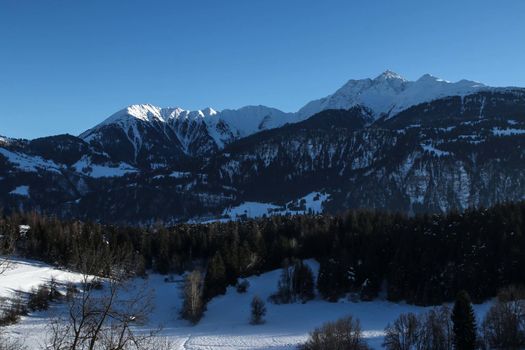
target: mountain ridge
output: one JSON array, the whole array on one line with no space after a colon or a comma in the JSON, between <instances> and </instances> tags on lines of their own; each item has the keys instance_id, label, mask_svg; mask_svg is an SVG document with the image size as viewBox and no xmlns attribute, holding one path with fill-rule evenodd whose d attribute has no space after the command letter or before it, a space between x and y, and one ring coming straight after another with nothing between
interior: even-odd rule
<instances>
[{"instance_id":1,"label":"mountain ridge","mask_svg":"<svg viewBox=\"0 0 525 350\"><path fill-rule=\"evenodd\" d=\"M167 143L172 143L168 148L179 155L175 158L199 155L205 155L224 148L229 143L262 131L281 127L287 124L297 123L307 119L313 115L328 109L349 109L356 106L361 106L368 109L375 119L392 116L414 105L449 96L466 95L477 91L495 89L474 81L464 80L454 83L426 74L415 81L410 81L396 73L388 70L373 79L350 80L332 94L324 98L311 101L296 112L287 113L275 108L259 105L217 111L209 107L202 110L189 111L179 107L169 107L163 108L147 104L129 106L115 113L96 126L80 134L79 137L91 144L98 144L100 139L112 139L98 134L110 133L121 144L129 142L134 151L134 158L121 160L136 162L143 145L144 133L165 139Z\"/></svg>"},{"instance_id":2,"label":"mountain ridge","mask_svg":"<svg viewBox=\"0 0 525 350\"><path fill-rule=\"evenodd\" d=\"M322 211L335 212L352 208L378 209L411 214L465 209L525 198L525 89L521 88L490 88L469 81L460 83L459 87L475 88L474 92L438 98L413 105L394 115L384 113L379 116L369 107L357 104L345 109L326 109L300 121L287 114L289 122L277 127L279 111L262 106L251 106L238 110L189 112L179 108L163 109L150 105L136 105L110 116L109 123L99 125L83 133L81 138L69 135L57 135L32 140L0 139L0 206L9 210L38 210L62 217L71 217L125 224L151 224L158 220L167 222L225 220L256 212L271 215L278 213L297 213L313 204ZM369 87L375 84L388 85L388 91L404 92L411 83L388 71L371 83L372 79L361 83ZM434 77L424 76L418 86L450 86ZM229 123L218 117L222 113L229 118ZM316 198L321 198L323 203L309 203ZM255 116L244 124L247 114Z\"/></svg>"}]
</instances>

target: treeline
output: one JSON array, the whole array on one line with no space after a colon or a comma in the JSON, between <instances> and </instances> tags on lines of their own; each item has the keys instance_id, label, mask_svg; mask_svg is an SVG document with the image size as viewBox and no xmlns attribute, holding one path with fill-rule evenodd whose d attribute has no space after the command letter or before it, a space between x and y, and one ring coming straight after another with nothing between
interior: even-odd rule
<instances>
[{"instance_id":1,"label":"treeline","mask_svg":"<svg viewBox=\"0 0 525 350\"><path fill-rule=\"evenodd\" d=\"M382 345L386 350L454 350L525 349L525 291L522 287L510 286L501 290L483 319L477 320L468 292L460 291L452 308L446 305L439 306L419 314L409 313L402 313L393 322L388 324L384 330L385 335ZM307 342L299 346L301 350L343 349L348 350L367 350L371 348L366 344L358 319L349 316L333 322L329 322L311 332Z\"/></svg>"},{"instance_id":2,"label":"treeline","mask_svg":"<svg viewBox=\"0 0 525 350\"><path fill-rule=\"evenodd\" d=\"M334 301L344 296L365 300L374 299L381 290L386 289L388 299L395 301L403 300L420 305L438 304L453 300L460 290L466 290L474 301L478 302L494 296L500 288L512 284L519 285L525 283L525 238L523 232L525 216L525 202L444 215L424 215L413 217L395 214L361 211L352 211L342 215L311 215L288 217L273 217L256 220L200 225L194 224L182 224L171 227L159 225L147 228L109 226L75 221L62 221L33 213L4 216L0 218L0 232L4 240L16 237L16 254L76 269L78 251L124 250L133 256L137 273L144 273L148 270L166 274L198 269L204 272L204 295L206 300L224 292L228 285L234 285L239 278L282 267L284 262L313 258L320 262L319 276L315 282L323 298ZM29 229L20 229L20 225L29 225Z\"/></svg>"}]
</instances>

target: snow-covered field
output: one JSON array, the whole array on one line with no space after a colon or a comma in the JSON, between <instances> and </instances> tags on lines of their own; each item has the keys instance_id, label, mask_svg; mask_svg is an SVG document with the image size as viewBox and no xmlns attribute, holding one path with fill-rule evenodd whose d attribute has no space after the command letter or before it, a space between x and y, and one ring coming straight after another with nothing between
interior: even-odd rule
<instances>
[{"instance_id":1,"label":"snow-covered field","mask_svg":"<svg viewBox=\"0 0 525 350\"><path fill-rule=\"evenodd\" d=\"M126 163L122 162L115 165L108 165L94 164L89 157L84 156L72 166L77 172L94 178L113 177L121 177L127 174L137 172L137 169Z\"/></svg>"},{"instance_id":2,"label":"snow-covered field","mask_svg":"<svg viewBox=\"0 0 525 350\"><path fill-rule=\"evenodd\" d=\"M266 324L255 326L249 324L250 310L250 302L255 294L266 300L275 290L281 270L276 270L271 272L249 278L250 286L246 294L238 294L233 287L228 288L227 293L211 301L203 318L197 326L192 326L187 322L178 318L181 303L180 292L182 276L175 276L174 282L165 282L165 276L151 274L147 280L147 287L153 289L155 309L150 316L149 328L163 327L161 335L167 337L173 344L174 349L206 350L211 349L269 349L276 350L293 349L307 338L308 332L325 322L339 318L350 314L360 319L368 343L375 349L381 348L384 327L401 313L408 312L424 312L425 308L379 300L371 302L358 302L342 301L338 303L330 303L317 299L304 304L275 305L267 302ZM28 290L32 287L44 282L52 276L59 281L75 281L81 278L78 274L57 270L47 265L29 261L18 261L10 271L0 277L0 292L3 297L15 290ZM33 313L23 318L19 324L8 327L9 334L21 338L31 348L38 348L43 343L49 318L62 310L61 305L53 305L49 311ZM474 306L479 317L483 315L489 307L489 303ZM133 282L137 288L144 288L144 280L138 279ZM307 261L317 271L316 261Z\"/></svg>"},{"instance_id":3,"label":"snow-covered field","mask_svg":"<svg viewBox=\"0 0 525 350\"><path fill-rule=\"evenodd\" d=\"M267 216L301 215L310 213L315 214L322 213L324 203L328 200L330 196L323 192L312 192L302 197L291 201L282 206L270 203L252 202L243 202L236 206L225 209L220 218L208 219L203 220L197 218L189 222L199 223L224 222L233 221L245 218L258 218Z\"/></svg>"},{"instance_id":4,"label":"snow-covered field","mask_svg":"<svg viewBox=\"0 0 525 350\"><path fill-rule=\"evenodd\" d=\"M79 282L82 278L79 274L57 269L46 264L30 260L16 259L11 262L5 272L0 277L0 297L10 297L16 292L28 292L33 288L50 281L52 277L57 281L64 281Z\"/></svg>"}]
</instances>

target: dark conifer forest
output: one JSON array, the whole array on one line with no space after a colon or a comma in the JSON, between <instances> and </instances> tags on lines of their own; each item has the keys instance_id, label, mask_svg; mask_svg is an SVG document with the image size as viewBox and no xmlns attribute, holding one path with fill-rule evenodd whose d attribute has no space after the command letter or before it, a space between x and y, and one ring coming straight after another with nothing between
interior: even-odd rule
<instances>
[{"instance_id":1,"label":"dark conifer forest","mask_svg":"<svg viewBox=\"0 0 525 350\"><path fill-rule=\"evenodd\" d=\"M204 286L206 301L223 292L228 285L235 285L239 278L283 267L283 262L313 258L320 262L320 271L316 283L321 296L327 300L334 301L347 294L362 300L373 300L384 290L389 301L404 301L419 305L433 305L453 300L459 291L466 290L474 302L480 302L496 295L501 288L510 285L521 285L525 280L525 238L524 234L525 202L497 205L488 209L469 210L462 213L452 212L446 215L423 215L412 217L397 214L363 211L351 211L341 215L316 215L272 217L245 221L203 224L182 224L166 228L160 224L147 228L112 226L76 221L65 221L32 213L3 215L0 219L0 231L4 242L16 240L16 256L41 260L64 268L77 269L79 262L75 261L78 251L122 251L133 256L136 274L144 275L149 271L171 274L199 268L206 272ZM21 229L20 224L31 227Z\"/></svg>"}]
</instances>

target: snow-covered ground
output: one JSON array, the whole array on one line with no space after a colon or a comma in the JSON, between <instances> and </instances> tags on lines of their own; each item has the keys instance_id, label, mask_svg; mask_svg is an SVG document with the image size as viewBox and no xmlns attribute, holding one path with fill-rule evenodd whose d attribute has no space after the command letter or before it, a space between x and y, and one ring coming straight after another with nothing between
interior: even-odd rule
<instances>
[{"instance_id":1,"label":"snow-covered ground","mask_svg":"<svg viewBox=\"0 0 525 350\"><path fill-rule=\"evenodd\" d=\"M127 174L137 172L137 169L128 164L124 162L118 163L117 165L101 164L94 164L89 157L84 156L72 166L77 172L94 178L111 177L121 177Z\"/></svg>"},{"instance_id":2,"label":"snow-covered ground","mask_svg":"<svg viewBox=\"0 0 525 350\"><path fill-rule=\"evenodd\" d=\"M17 195L29 197L29 186L24 185L16 187L14 190L13 189L10 193L10 194L15 195Z\"/></svg>"},{"instance_id":3,"label":"snow-covered ground","mask_svg":"<svg viewBox=\"0 0 525 350\"><path fill-rule=\"evenodd\" d=\"M76 283L80 281L81 277L79 274L55 268L46 264L31 260L17 259L11 262L5 272L0 277L0 297L10 297L16 292L28 292L33 288L50 281L52 277L57 281L68 282L68 281Z\"/></svg>"},{"instance_id":4,"label":"snow-covered ground","mask_svg":"<svg viewBox=\"0 0 525 350\"><path fill-rule=\"evenodd\" d=\"M525 134L525 130L524 129L508 128L505 129L494 127L492 130L493 135L498 136L508 136Z\"/></svg>"},{"instance_id":5,"label":"snow-covered ground","mask_svg":"<svg viewBox=\"0 0 525 350\"><path fill-rule=\"evenodd\" d=\"M312 192L300 198L291 201L283 205L278 205L270 203L256 202L243 202L236 206L231 207L224 210L220 218L207 219L203 220L198 218L190 221L196 223L208 223L220 221L221 222L233 221L246 218L259 218L265 216L271 216L276 215L283 216L287 215L318 214L323 212L323 204L329 199L329 195L323 192Z\"/></svg>"},{"instance_id":6,"label":"snow-covered ground","mask_svg":"<svg viewBox=\"0 0 525 350\"><path fill-rule=\"evenodd\" d=\"M450 152L444 151L439 149L435 147L431 144L421 144L421 148L422 147L424 151L428 152L438 157L447 156L451 155L450 154Z\"/></svg>"},{"instance_id":7,"label":"snow-covered ground","mask_svg":"<svg viewBox=\"0 0 525 350\"><path fill-rule=\"evenodd\" d=\"M351 302L346 300L335 303L331 303L317 299L304 304L275 305L267 302L266 324L255 326L249 324L250 310L250 302L255 294L266 300L276 289L280 269L260 275L248 278L250 286L246 294L238 294L233 287L228 288L227 293L212 300L208 305L206 313L200 323L194 326L178 317L181 304L180 291L183 276L175 276L174 282L165 282L165 276L153 274L146 280L147 286L153 290L155 308L150 317L149 325L145 329L163 326L161 335L166 337L173 343L173 349L203 350L212 349L269 349L276 350L295 349L297 345L307 339L308 332L325 322L348 315L352 315L360 319L368 344L375 349L381 348L384 327L401 313L410 312L421 313L427 308L380 300L369 302ZM47 265L36 262L20 261L9 271L0 277L1 294L5 296L14 290L25 290L44 282L53 276L59 281L79 279L79 275L55 269ZM38 348L43 342L50 315L55 315L62 309L60 305L53 305L49 311L33 313L23 318L20 323L7 328L11 335L21 337L30 348ZM482 316L491 304L487 303L475 306L478 317ZM138 279L133 282L136 288L144 288L144 280ZM319 269L316 261L308 261L315 272Z\"/></svg>"},{"instance_id":8,"label":"snow-covered ground","mask_svg":"<svg viewBox=\"0 0 525 350\"><path fill-rule=\"evenodd\" d=\"M26 172L36 172L42 170L51 172L60 173L61 169L61 166L50 160L48 160L38 156L33 156L8 150L0 147L0 155L7 159L8 162L12 163L15 167L21 171Z\"/></svg>"}]
</instances>

